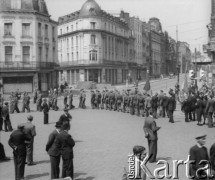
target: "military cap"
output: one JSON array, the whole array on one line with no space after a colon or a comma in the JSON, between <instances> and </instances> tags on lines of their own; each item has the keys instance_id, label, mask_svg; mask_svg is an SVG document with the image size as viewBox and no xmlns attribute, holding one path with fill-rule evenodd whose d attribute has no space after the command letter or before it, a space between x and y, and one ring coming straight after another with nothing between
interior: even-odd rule
<instances>
[{"instance_id":1,"label":"military cap","mask_svg":"<svg viewBox=\"0 0 215 180\"><path fill-rule=\"evenodd\" d=\"M61 128L62 124L62 123L58 121L57 123L56 121L55 127L57 128Z\"/></svg>"},{"instance_id":2,"label":"military cap","mask_svg":"<svg viewBox=\"0 0 215 180\"><path fill-rule=\"evenodd\" d=\"M201 135L203 136L198 136L194 139L198 140L206 138L206 135Z\"/></svg>"}]
</instances>

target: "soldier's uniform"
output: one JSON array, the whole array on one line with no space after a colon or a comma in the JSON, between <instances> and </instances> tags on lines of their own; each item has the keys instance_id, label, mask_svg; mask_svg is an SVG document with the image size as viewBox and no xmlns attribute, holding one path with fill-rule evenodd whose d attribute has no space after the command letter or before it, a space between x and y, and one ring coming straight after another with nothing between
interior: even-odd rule
<instances>
[{"instance_id":1,"label":"soldier's uniform","mask_svg":"<svg viewBox=\"0 0 215 180\"><path fill-rule=\"evenodd\" d=\"M109 96L110 92L108 91L106 91L105 96L105 108L106 110L110 108L109 103Z\"/></svg>"},{"instance_id":2,"label":"soldier's uniform","mask_svg":"<svg viewBox=\"0 0 215 180\"><path fill-rule=\"evenodd\" d=\"M121 110L122 112L121 106L123 99L122 95L121 95L119 91L116 95L116 101L117 107L117 111Z\"/></svg>"},{"instance_id":3,"label":"soldier's uniform","mask_svg":"<svg viewBox=\"0 0 215 180\"><path fill-rule=\"evenodd\" d=\"M123 96L123 112L125 113L126 112L127 113L128 112L129 102L129 97L128 93L125 92Z\"/></svg>"},{"instance_id":4,"label":"soldier's uniform","mask_svg":"<svg viewBox=\"0 0 215 180\"><path fill-rule=\"evenodd\" d=\"M144 113L145 101L144 96L139 93L138 100L139 104L138 102L139 108L139 115L143 117L144 117Z\"/></svg>"},{"instance_id":5,"label":"soldier's uniform","mask_svg":"<svg viewBox=\"0 0 215 180\"><path fill-rule=\"evenodd\" d=\"M129 96L129 102L130 114L133 115L134 115L134 93L131 93Z\"/></svg>"},{"instance_id":6,"label":"soldier's uniform","mask_svg":"<svg viewBox=\"0 0 215 180\"><path fill-rule=\"evenodd\" d=\"M109 99L109 108L110 106L109 110L113 110L114 109L115 99L115 95L112 90L111 92L110 90Z\"/></svg>"},{"instance_id":7,"label":"soldier's uniform","mask_svg":"<svg viewBox=\"0 0 215 180\"><path fill-rule=\"evenodd\" d=\"M91 94L91 108L94 109L95 109L95 100L96 96L94 91L92 89Z\"/></svg>"}]
</instances>

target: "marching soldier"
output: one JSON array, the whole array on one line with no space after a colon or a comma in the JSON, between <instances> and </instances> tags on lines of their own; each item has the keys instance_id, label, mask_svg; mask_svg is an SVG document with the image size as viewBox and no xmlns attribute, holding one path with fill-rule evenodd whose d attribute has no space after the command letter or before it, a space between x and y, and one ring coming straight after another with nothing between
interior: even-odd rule
<instances>
[{"instance_id":1,"label":"marching soldier","mask_svg":"<svg viewBox=\"0 0 215 180\"><path fill-rule=\"evenodd\" d=\"M95 100L96 96L94 91L92 89L91 91L91 108L94 109L95 109Z\"/></svg>"},{"instance_id":2,"label":"marching soldier","mask_svg":"<svg viewBox=\"0 0 215 180\"><path fill-rule=\"evenodd\" d=\"M141 95L140 91L138 94L138 101L139 103L138 104L139 108L138 106L139 111L139 115L143 117L144 117L144 110L145 104L145 100L143 95Z\"/></svg>"},{"instance_id":3,"label":"marching soldier","mask_svg":"<svg viewBox=\"0 0 215 180\"><path fill-rule=\"evenodd\" d=\"M101 96L101 109L104 109L105 99L105 90L103 90Z\"/></svg>"},{"instance_id":4,"label":"marching soldier","mask_svg":"<svg viewBox=\"0 0 215 180\"><path fill-rule=\"evenodd\" d=\"M107 90L106 89L105 96L105 108L106 110L110 108L109 101L109 96L110 92Z\"/></svg>"},{"instance_id":5,"label":"marching soldier","mask_svg":"<svg viewBox=\"0 0 215 180\"><path fill-rule=\"evenodd\" d=\"M132 91L129 96L129 100L130 114L133 115L134 115L134 94Z\"/></svg>"},{"instance_id":6,"label":"marching soldier","mask_svg":"<svg viewBox=\"0 0 215 180\"><path fill-rule=\"evenodd\" d=\"M121 111L121 106L123 98L121 94L120 93L119 91L116 95L117 111L119 112L120 109Z\"/></svg>"},{"instance_id":7,"label":"marching soldier","mask_svg":"<svg viewBox=\"0 0 215 180\"><path fill-rule=\"evenodd\" d=\"M114 109L115 97L115 96L112 90L111 89L109 96L109 110L113 110Z\"/></svg>"}]
</instances>

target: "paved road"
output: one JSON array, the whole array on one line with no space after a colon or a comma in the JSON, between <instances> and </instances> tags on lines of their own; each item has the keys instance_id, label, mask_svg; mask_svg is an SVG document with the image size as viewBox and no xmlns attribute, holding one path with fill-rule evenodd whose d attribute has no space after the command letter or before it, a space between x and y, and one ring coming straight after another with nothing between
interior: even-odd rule
<instances>
[{"instance_id":1,"label":"paved road","mask_svg":"<svg viewBox=\"0 0 215 180\"><path fill-rule=\"evenodd\" d=\"M147 147L147 142L144 136L142 128L144 122L144 118L133 116L119 112L100 110L92 110L89 108L85 110L77 109L70 111L73 117L70 133L71 133L76 142L74 149L75 180L119 180L121 179L124 167L128 168L127 159L128 154L132 152L132 147L135 145L142 145ZM178 106L174 116L176 120L174 124L168 123L168 118L160 118L156 120L158 125L162 127L158 133L159 137L158 144L158 158L166 160L170 163L170 173L172 173L172 160L186 160L190 147L196 143L194 138L198 135L207 134L207 142L206 146L209 148L214 141L214 128L209 129L205 126L196 126L196 122L189 123L185 123L183 114ZM37 128L37 135L35 139L35 144L34 159L37 164L36 166L26 166L25 176L29 179L38 180L45 180L50 179L50 163L49 158L45 150L45 145L47 141L49 133L54 129L54 125L63 111L50 111L50 123L47 125L43 125L43 114L39 112L34 112L30 113L35 117L33 122ZM14 168L13 161L9 161L0 163L0 179L5 180L14 180ZM7 144L10 134L9 132L1 132L0 136L1 142L5 145L6 155L12 157L12 150ZM12 123L13 127L16 127L18 123L24 122L28 114L19 113L11 115ZM185 180L185 166L179 168L179 177L181 180ZM156 87L155 91L159 91L160 87L165 83L159 82L152 84L152 88ZM169 89L171 85L175 84L173 78L165 81L168 85L167 89ZM149 164L149 169L153 170L157 167L156 164ZM77 107L79 99L75 98L74 103ZM88 97L87 105L89 106L89 99ZM58 102L62 104L62 101ZM35 107L32 108L34 111Z\"/></svg>"}]
</instances>

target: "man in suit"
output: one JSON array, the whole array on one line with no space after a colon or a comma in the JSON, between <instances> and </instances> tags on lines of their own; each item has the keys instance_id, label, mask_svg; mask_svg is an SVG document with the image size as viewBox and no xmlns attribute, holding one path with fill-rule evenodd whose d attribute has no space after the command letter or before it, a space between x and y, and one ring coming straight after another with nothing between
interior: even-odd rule
<instances>
[{"instance_id":1,"label":"man in suit","mask_svg":"<svg viewBox=\"0 0 215 180\"><path fill-rule=\"evenodd\" d=\"M170 97L168 98L167 111L168 109L169 121L170 123L174 123L173 114L176 108L176 104L175 95L171 93L170 92Z\"/></svg>"},{"instance_id":2,"label":"man in suit","mask_svg":"<svg viewBox=\"0 0 215 180\"><path fill-rule=\"evenodd\" d=\"M189 118L191 121L195 121L196 119L196 115L195 117L196 111L195 112L196 108L196 95L193 93L192 92L188 98L191 103L190 105L191 105L190 111L189 114Z\"/></svg>"},{"instance_id":3,"label":"man in suit","mask_svg":"<svg viewBox=\"0 0 215 180\"><path fill-rule=\"evenodd\" d=\"M41 106L42 109L44 114L44 124L48 124L49 122L49 105L47 103L47 99L45 98L44 97L43 102Z\"/></svg>"},{"instance_id":4,"label":"man in suit","mask_svg":"<svg viewBox=\"0 0 215 180\"><path fill-rule=\"evenodd\" d=\"M68 111L70 110L68 108L64 108L64 114L61 115L59 119L59 121L61 124L61 125L65 124L69 124L70 126L70 121L72 120L72 116L70 115Z\"/></svg>"},{"instance_id":5,"label":"man in suit","mask_svg":"<svg viewBox=\"0 0 215 180\"><path fill-rule=\"evenodd\" d=\"M197 171L201 168L205 167L208 164L201 163L200 165L200 162L204 160L209 161L209 157L208 155L207 148L203 145L205 145L206 137L206 135L202 135L204 136L200 136L196 137L197 143L195 146L191 147L190 151L189 152L190 157L190 161L195 161L192 163L190 163L190 175L195 177L193 178L196 180L202 179L201 177L202 175L202 177L206 175L206 172L204 171Z\"/></svg>"},{"instance_id":6,"label":"man in suit","mask_svg":"<svg viewBox=\"0 0 215 180\"><path fill-rule=\"evenodd\" d=\"M62 157L63 161L62 178L69 177L73 179L73 174L74 170L73 165L73 147L75 146L75 142L72 137L68 132L70 128L69 124L65 123L67 124L63 124L62 129L62 130L58 136L56 138L56 142L55 140L56 146L56 148L60 149L60 150Z\"/></svg>"},{"instance_id":7,"label":"man in suit","mask_svg":"<svg viewBox=\"0 0 215 180\"><path fill-rule=\"evenodd\" d=\"M152 97L151 103L152 101L152 109L154 118L157 118L157 114L158 102L158 93L154 93L156 94Z\"/></svg>"},{"instance_id":8,"label":"man in suit","mask_svg":"<svg viewBox=\"0 0 215 180\"><path fill-rule=\"evenodd\" d=\"M210 95L210 98L207 102L206 108L206 112L208 119L208 127L211 128L213 127L212 121L213 117L212 118L214 111L215 113L215 100L213 99L213 95Z\"/></svg>"},{"instance_id":9,"label":"man in suit","mask_svg":"<svg viewBox=\"0 0 215 180\"><path fill-rule=\"evenodd\" d=\"M2 109L2 116L4 123L4 128L5 132L10 131L14 130L13 129L11 125L10 117L9 112L9 107L8 102L5 102L5 104Z\"/></svg>"},{"instance_id":10,"label":"man in suit","mask_svg":"<svg viewBox=\"0 0 215 180\"><path fill-rule=\"evenodd\" d=\"M157 141L158 139L157 132L160 128L161 127L157 127L156 123L153 117L153 112L151 109L149 112L149 116L145 118L144 126L143 128L145 135L145 136L148 140L149 153L149 157L150 155L151 157L149 160L149 162L154 163L152 162L156 162L157 150Z\"/></svg>"},{"instance_id":11,"label":"man in suit","mask_svg":"<svg viewBox=\"0 0 215 180\"><path fill-rule=\"evenodd\" d=\"M185 113L185 122L189 122L189 116L188 118L191 107L191 103L188 98L189 97L185 96L185 100L182 102L181 111Z\"/></svg>"},{"instance_id":12,"label":"man in suit","mask_svg":"<svg viewBox=\"0 0 215 180\"><path fill-rule=\"evenodd\" d=\"M61 126L62 126L60 122L56 122L56 126L55 124L56 129L49 135L49 137L48 141L46 145L46 150L48 153L50 157L51 167L51 179L57 179L59 178L60 170L59 166L60 164L60 149L56 147L55 141L57 136L59 135L61 130Z\"/></svg>"},{"instance_id":13,"label":"man in suit","mask_svg":"<svg viewBox=\"0 0 215 180\"><path fill-rule=\"evenodd\" d=\"M23 124L19 124L17 130L13 131L8 142L9 146L13 149L14 160L15 170L15 180L20 180L24 179L25 164L26 156L26 142L30 141L31 139L31 138L27 136L24 132L24 126Z\"/></svg>"},{"instance_id":14,"label":"man in suit","mask_svg":"<svg viewBox=\"0 0 215 180\"><path fill-rule=\"evenodd\" d=\"M24 126L24 130L25 134L29 136L30 138L31 136L31 140L30 143L28 143L26 147L27 151L27 163L29 166L34 165L36 164L33 161L33 148L34 138L36 135L36 129L35 125L32 124L33 118L33 116L29 115L28 114L27 121L27 122L23 124Z\"/></svg>"}]
</instances>

